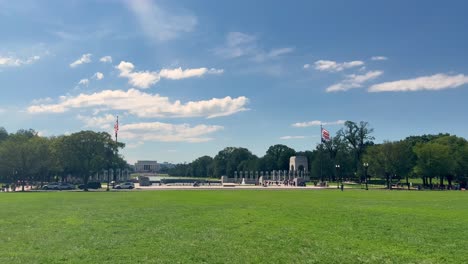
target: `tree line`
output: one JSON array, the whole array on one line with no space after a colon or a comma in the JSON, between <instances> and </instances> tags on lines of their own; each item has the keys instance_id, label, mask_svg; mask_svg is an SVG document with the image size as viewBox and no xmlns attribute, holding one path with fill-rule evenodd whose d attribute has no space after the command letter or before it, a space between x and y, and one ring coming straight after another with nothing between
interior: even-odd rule
<instances>
[{"instance_id":1,"label":"tree line","mask_svg":"<svg viewBox=\"0 0 468 264\"><path fill-rule=\"evenodd\" d=\"M94 174L110 168L128 168L126 161L118 153L118 149L122 148L126 145L114 141L111 135L105 132L82 131L68 135L53 137L43 137L33 130L20 130L15 133L8 133L4 128L0 127L0 181L5 183L20 182L24 191L24 186L25 182L47 182L60 180L65 181L69 175L87 184L90 176Z\"/></svg>"},{"instance_id":2,"label":"tree line","mask_svg":"<svg viewBox=\"0 0 468 264\"><path fill-rule=\"evenodd\" d=\"M386 141L380 144L374 144L373 130L367 122L358 122L346 121L341 129L337 131L336 135L318 145L311 151L298 152L288 146L280 144L270 146L264 156L258 157L246 148L238 147L228 147L220 151L214 157L202 156L189 163L179 164L168 170L169 175L195 177L213 177L217 178L223 175L233 177L235 171L259 171L288 170L290 156L306 156L309 162L307 170L310 171L312 179L319 181L335 181L338 177L360 182L365 181L367 177L378 178L383 180L390 189L391 182L396 180L409 185L409 178L421 178L423 186L432 188L436 183L434 179L439 179L437 186L452 186L455 181L465 187L468 176L468 143L466 139L448 134L413 136L397 141ZM363 166L368 163L368 167Z\"/></svg>"}]
</instances>

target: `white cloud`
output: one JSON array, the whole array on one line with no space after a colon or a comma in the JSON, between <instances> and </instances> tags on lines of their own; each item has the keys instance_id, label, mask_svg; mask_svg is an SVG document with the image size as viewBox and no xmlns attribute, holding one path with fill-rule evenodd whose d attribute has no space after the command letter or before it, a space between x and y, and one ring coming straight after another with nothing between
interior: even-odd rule
<instances>
[{"instance_id":1,"label":"white cloud","mask_svg":"<svg viewBox=\"0 0 468 264\"><path fill-rule=\"evenodd\" d=\"M304 127L319 126L321 125L326 126L337 125L341 125L345 123L347 121L343 120L340 120L328 122L323 122L319 120L313 120L315 121L311 121L296 123L292 124L293 127Z\"/></svg>"},{"instance_id":2,"label":"white cloud","mask_svg":"<svg viewBox=\"0 0 468 264\"><path fill-rule=\"evenodd\" d=\"M5 67L19 67L19 66L31 64L40 59L40 56L33 56L23 60L13 57L1 57L0 55L0 67L4 66Z\"/></svg>"},{"instance_id":3,"label":"white cloud","mask_svg":"<svg viewBox=\"0 0 468 264\"><path fill-rule=\"evenodd\" d=\"M32 100L32 102L30 103L34 104L49 103L53 101L53 99L49 97L45 97L47 98L41 98Z\"/></svg>"},{"instance_id":4,"label":"white cloud","mask_svg":"<svg viewBox=\"0 0 468 264\"><path fill-rule=\"evenodd\" d=\"M168 97L163 97L157 94L153 94L145 93L135 89L131 89L127 91L119 90L106 90L90 94L80 94L76 96L61 96L59 102L55 104L40 104L32 105L27 109L29 113L62 113L70 110L83 108L100 109L104 108L116 110L127 111L131 114L141 117L149 118L156 117L202 117L211 118L230 115L239 112L249 110L245 107L248 102L248 98L241 96L236 98L232 98L228 96L223 98L216 98L200 101L192 101L184 103L179 101L171 102Z\"/></svg>"},{"instance_id":5,"label":"white cloud","mask_svg":"<svg viewBox=\"0 0 468 264\"><path fill-rule=\"evenodd\" d=\"M115 116L108 114L105 115L100 117L94 116L90 117L81 115L78 115L77 118L85 123L85 127L89 127L94 128L94 127L102 129L110 129L114 125L116 118Z\"/></svg>"},{"instance_id":6,"label":"white cloud","mask_svg":"<svg viewBox=\"0 0 468 264\"><path fill-rule=\"evenodd\" d=\"M294 48L288 47L284 48L281 48L273 49L268 53L268 57L272 58L274 57L278 57L278 56L290 53L294 51Z\"/></svg>"},{"instance_id":7,"label":"white cloud","mask_svg":"<svg viewBox=\"0 0 468 264\"><path fill-rule=\"evenodd\" d=\"M89 54L83 54L80 59L77 60L70 64L69 66L73 68L78 66L79 65L89 63L91 62L91 58L92 54L88 53Z\"/></svg>"},{"instance_id":8,"label":"white cloud","mask_svg":"<svg viewBox=\"0 0 468 264\"><path fill-rule=\"evenodd\" d=\"M97 79L98 80L102 80L104 78L104 74L100 72L96 72L93 76L93 78Z\"/></svg>"},{"instance_id":9,"label":"white cloud","mask_svg":"<svg viewBox=\"0 0 468 264\"><path fill-rule=\"evenodd\" d=\"M383 74L383 71L370 71L362 75L350 74L352 75L347 75L345 79L338 83L330 86L325 90L328 92L346 91L350 89L362 87L363 83L364 83L371 80L376 78Z\"/></svg>"},{"instance_id":10,"label":"white cloud","mask_svg":"<svg viewBox=\"0 0 468 264\"><path fill-rule=\"evenodd\" d=\"M221 69L211 68L206 72L209 74L220 74L224 73L224 69Z\"/></svg>"},{"instance_id":11,"label":"white cloud","mask_svg":"<svg viewBox=\"0 0 468 264\"><path fill-rule=\"evenodd\" d=\"M138 0L140 1L126 0L127 5L136 17L140 24L146 36L155 41L165 41L177 38L183 33L192 32L197 24L197 19L194 15L188 14L173 14L149 0Z\"/></svg>"},{"instance_id":12,"label":"white cloud","mask_svg":"<svg viewBox=\"0 0 468 264\"><path fill-rule=\"evenodd\" d=\"M151 141L174 142L189 142L193 143L198 142L205 142L214 139L206 136L208 135L221 130L225 127L214 125L201 125L191 126L188 124L175 124L156 122L149 122L147 123L142 123L128 124L120 126L119 134L122 139L129 140Z\"/></svg>"},{"instance_id":13,"label":"white cloud","mask_svg":"<svg viewBox=\"0 0 468 264\"><path fill-rule=\"evenodd\" d=\"M310 64L306 64L302 67L305 69L306 69L310 68Z\"/></svg>"},{"instance_id":14,"label":"white cloud","mask_svg":"<svg viewBox=\"0 0 468 264\"><path fill-rule=\"evenodd\" d=\"M290 53L294 51L294 48L288 47L284 48L273 49L270 51L266 53L266 52L260 50L256 51L257 54L255 55L254 60L260 62L262 62L271 59L277 58L283 55Z\"/></svg>"},{"instance_id":15,"label":"white cloud","mask_svg":"<svg viewBox=\"0 0 468 264\"><path fill-rule=\"evenodd\" d=\"M226 37L225 44L221 47L216 48L214 51L216 55L226 58L236 58L246 56L251 57L254 61L261 62L271 59L277 58L283 55L293 52L294 48L290 47L276 48L267 51L259 47L258 40L256 36L240 32L229 32Z\"/></svg>"},{"instance_id":16,"label":"white cloud","mask_svg":"<svg viewBox=\"0 0 468 264\"><path fill-rule=\"evenodd\" d=\"M430 76L424 76L412 79L394 81L377 84L374 85L369 88L369 92L392 92L409 91L432 90L432 91L452 88L456 88L463 85L468 84L468 76L463 74L453 75L439 74L441 73Z\"/></svg>"},{"instance_id":17,"label":"white cloud","mask_svg":"<svg viewBox=\"0 0 468 264\"><path fill-rule=\"evenodd\" d=\"M229 32L226 37L225 46L215 49L215 53L221 57L230 58L235 58L247 55L254 53L257 48L256 37L252 35L247 34L240 32Z\"/></svg>"},{"instance_id":18,"label":"white cloud","mask_svg":"<svg viewBox=\"0 0 468 264\"><path fill-rule=\"evenodd\" d=\"M279 138L283 140L298 139L303 139L307 137L304 136L284 136L282 137Z\"/></svg>"},{"instance_id":19,"label":"white cloud","mask_svg":"<svg viewBox=\"0 0 468 264\"><path fill-rule=\"evenodd\" d=\"M388 58L384 56L375 56L371 57L371 60L376 61L381 61L388 60Z\"/></svg>"},{"instance_id":20,"label":"white cloud","mask_svg":"<svg viewBox=\"0 0 468 264\"><path fill-rule=\"evenodd\" d=\"M107 63L112 63L112 57L110 56L105 56L100 58L100 62Z\"/></svg>"},{"instance_id":21,"label":"white cloud","mask_svg":"<svg viewBox=\"0 0 468 264\"><path fill-rule=\"evenodd\" d=\"M78 85L82 85L87 86L89 85L89 79L84 78L86 79L81 79L78 83Z\"/></svg>"},{"instance_id":22,"label":"white cloud","mask_svg":"<svg viewBox=\"0 0 468 264\"><path fill-rule=\"evenodd\" d=\"M120 72L119 76L128 78L130 84L140 88L147 88L154 84L160 80L160 75L156 72L143 71L137 72L133 72L134 66L133 64L129 62L121 61L119 65L116 67Z\"/></svg>"},{"instance_id":23,"label":"white cloud","mask_svg":"<svg viewBox=\"0 0 468 264\"><path fill-rule=\"evenodd\" d=\"M115 67L120 71L119 77L124 77L129 79L129 83L139 88L148 88L158 82L162 78L174 80L196 77L200 77L206 74L222 74L225 70L212 68L210 69L204 67L200 68L188 69L183 70L182 68L168 69L163 69L159 72L153 71L144 71L134 72L134 65L130 62L121 61L119 65Z\"/></svg>"},{"instance_id":24,"label":"white cloud","mask_svg":"<svg viewBox=\"0 0 468 264\"><path fill-rule=\"evenodd\" d=\"M364 65L364 61L355 61L345 62L339 63L335 61L325 60L319 60L314 63L315 67L315 69L321 71L336 72L343 71L343 70Z\"/></svg>"},{"instance_id":25,"label":"white cloud","mask_svg":"<svg viewBox=\"0 0 468 264\"><path fill-rule=\"evenodd\" d=\"M176 80L187 78L196 77L200 77L207 73L214 74L219 74L223 73L223 70L213 69L215 68L209 69L205 68L187 69L183 70L179 67L180 68L172 69L162 69L159 74L160 77L169 79Z\"/></svg>"}]
</instances>

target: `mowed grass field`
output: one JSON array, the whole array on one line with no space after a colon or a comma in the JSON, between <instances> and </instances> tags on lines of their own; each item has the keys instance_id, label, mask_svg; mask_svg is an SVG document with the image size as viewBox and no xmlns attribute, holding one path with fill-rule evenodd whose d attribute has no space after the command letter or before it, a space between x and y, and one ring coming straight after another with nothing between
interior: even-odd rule
<instances>
[{"instance_id":1,"label":"mowed grass field","mask_svg":"<svg viewBox=\"0 0 468 264\"><path fill-rule=\"evenodd\" d=\"M195 190L185 191L60 192L22 193L0 193L0 263L468 263L468 192L369 191L357 190L338 191L334 190L290 190L286 191L258 190Z\"/></svg>"}]
</instances>

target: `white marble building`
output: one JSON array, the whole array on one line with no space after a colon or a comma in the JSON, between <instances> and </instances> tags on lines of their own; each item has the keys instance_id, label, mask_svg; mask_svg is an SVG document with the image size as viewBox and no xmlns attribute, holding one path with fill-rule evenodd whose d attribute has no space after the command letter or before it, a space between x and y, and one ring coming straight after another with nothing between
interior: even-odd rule
<instances>
[{"instance_id":1,"label":"white marble building","mask_svg":"<svg viewBox=\"0 0 468 264\"><path fill-rule=\"evenodd\" d=\"M159 167L157 161L144 160L140 160L135 163L135 172L146 173L154 173L158 171Z\"/></svg>"}]
</instances>

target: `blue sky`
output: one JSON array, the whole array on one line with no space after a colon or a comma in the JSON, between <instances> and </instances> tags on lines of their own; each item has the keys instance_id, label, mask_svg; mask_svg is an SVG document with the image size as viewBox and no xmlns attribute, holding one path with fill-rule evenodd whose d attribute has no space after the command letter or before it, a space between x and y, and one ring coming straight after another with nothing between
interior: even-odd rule
<instances>
[{"instance_id":1,"label":"blue sky","mask_svg":"<svg viewBox=\"0 0 468 264\"><path fill-rule=\"evenodd\" d=\"M0 99L0 125L13 132L21 128L33 128L45 136L68 134L85 129L113 132L114 117L119 115L120 125L119 140L128 144L122 154L131 162L141 159L175 162L189 162L202 155L213 156L226 146L243 146L261 157L270 145L285 144L299 151L313 149L319 141L319 124L323 123L333 136L344 120L369 122L377 142L401 139L410 135L445 132L468 138L467 106L468 90L468 21L466 1L228 1L203 0L197 1L0 1L0 82L2 95Z\"/></svg>"}]
</instances>

